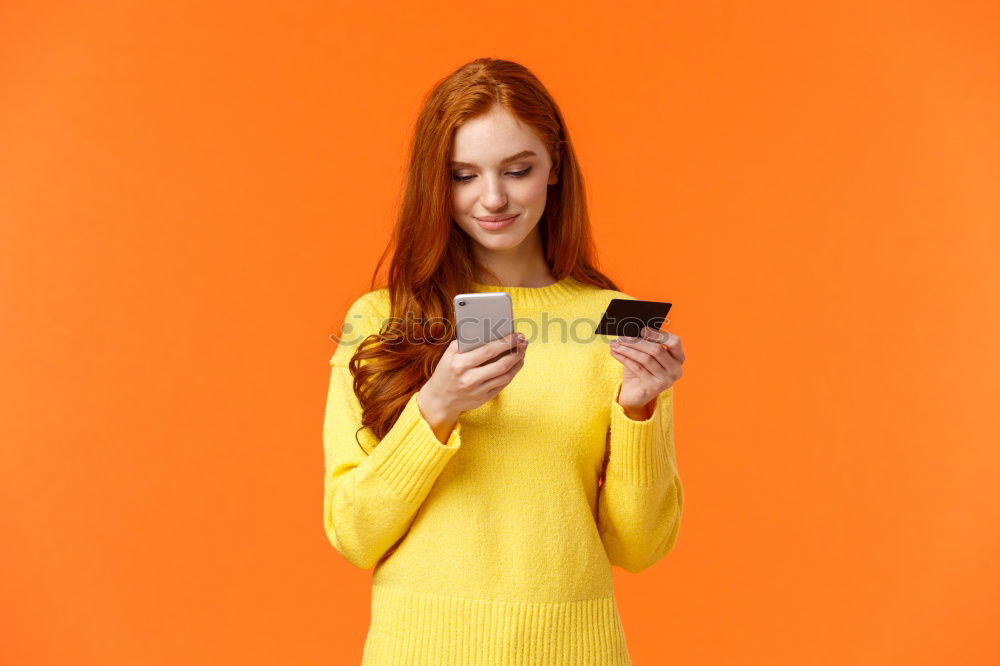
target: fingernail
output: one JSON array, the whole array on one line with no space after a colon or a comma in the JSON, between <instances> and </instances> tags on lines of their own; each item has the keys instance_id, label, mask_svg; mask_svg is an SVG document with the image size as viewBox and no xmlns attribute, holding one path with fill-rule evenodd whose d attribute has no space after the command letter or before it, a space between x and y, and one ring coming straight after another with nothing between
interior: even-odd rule
<instances>
[{"instance_id":1,"label":"fingernail","mask_svg":"<svg viewBox=\"0 0 1000 666\"><path fill-rule=\"evenodd\" d=\"M519 342L523 342L525 339L525 337L523 333L518 333L517 336L517 338Z\"/></svg>"}]
</instances>

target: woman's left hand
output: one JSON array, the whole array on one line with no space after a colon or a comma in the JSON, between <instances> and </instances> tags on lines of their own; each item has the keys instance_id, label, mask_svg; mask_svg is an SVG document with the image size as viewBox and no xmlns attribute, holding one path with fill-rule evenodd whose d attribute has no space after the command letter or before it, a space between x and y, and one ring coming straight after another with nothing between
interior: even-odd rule
<instances>
[{"instance_id":1,"label":"woman's left hand","mask_svg":"<svg viewBox=\"0 0 1000 666\"><path fill-rule=\"evenodd\" d=\"M629 416L644 420L650 417L649 407L658 395L671 386L682 376L682 367L685 357L679 336L662 330L655 330L647 326L640 331L641 338L621 337L613 341L610 347L611 355L624 364L622 385L617 400Z\"/></svg>"}]
</instances>

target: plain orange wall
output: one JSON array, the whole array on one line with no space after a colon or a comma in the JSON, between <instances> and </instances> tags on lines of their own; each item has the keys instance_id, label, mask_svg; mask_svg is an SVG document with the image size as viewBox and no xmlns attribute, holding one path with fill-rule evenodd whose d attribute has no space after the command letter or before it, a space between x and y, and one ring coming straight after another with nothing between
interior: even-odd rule
<instances>
[{"instance_id":1,"label":"plain orange wall","mask_svg":"<svg viewBox=\"0 0 1000 666\"><path fill-rule=\"evenodd\" d=\"M1000 591L997 305L1000 240L1000 53L996 3L858 1L826 3L511 3L7 2L0 5L0 272L2 339L0 661L6 664L358 664L368 622L370 574L344 562L322 532L322 419L333 341L347 305L363 291L392 226L412 124L433 82L483 54L520 61L542 78L562 107L585 172L603 268L635 297L673 301L668 328L682 337L688 359L676 392L676 446L688 502L676 550L639 576L615 569L619 602L634 663L638 665L996 664L1000 656L993 629Z\"/></svg>"}]
</instances>

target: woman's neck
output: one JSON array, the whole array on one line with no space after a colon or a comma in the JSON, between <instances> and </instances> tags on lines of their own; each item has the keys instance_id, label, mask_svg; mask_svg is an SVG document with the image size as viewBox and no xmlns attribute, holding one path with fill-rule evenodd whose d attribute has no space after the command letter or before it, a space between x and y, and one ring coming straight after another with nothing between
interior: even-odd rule
<instances>
[{"instance_id":1,"label":"woman's neck","mask_svg":"<svg viewBox=\"0 0 1000 666\"><path fill-rule=\"evenodd\" d=\"M537 225L532 231L517 247L501 251L492 251L478 244L474 249L478 266L473 280L481 284L517 287L542 287L554 284L556 280L545 260L540 232ZM488 270L493 276L486 274Z\"/></svg>"},{"instance_id":2,"label":"woman's neck","mask_svg":"<svg viewBox=\"0 0 1000 666\"><path fill-rule=\"evenodd\" d=\"M475 281L484 284L496 284L500 286L529 287L541 287L548 286L556 282L556 280L546 265L544 271L523 272L513 271L505 271L493 270L497 277L488 277L479 273L474 279Z\"/></svg>"}]
</instances>

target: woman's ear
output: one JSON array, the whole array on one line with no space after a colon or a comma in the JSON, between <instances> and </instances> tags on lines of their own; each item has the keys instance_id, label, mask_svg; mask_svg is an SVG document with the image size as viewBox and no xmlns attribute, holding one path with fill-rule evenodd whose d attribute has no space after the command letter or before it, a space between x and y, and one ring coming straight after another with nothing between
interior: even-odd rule
<instances>
[{"instance_id":1,"label":"woman's ear","mask_svg":"<svg viewBox=\"0 0 1000 666\"><path fill-rule=\"evenodd\" d=\"M549 185L555 185L558 181L558 174L556 168L550 168L550 172L549 177L547 183Z\"/></svg>"}]
</instances>

